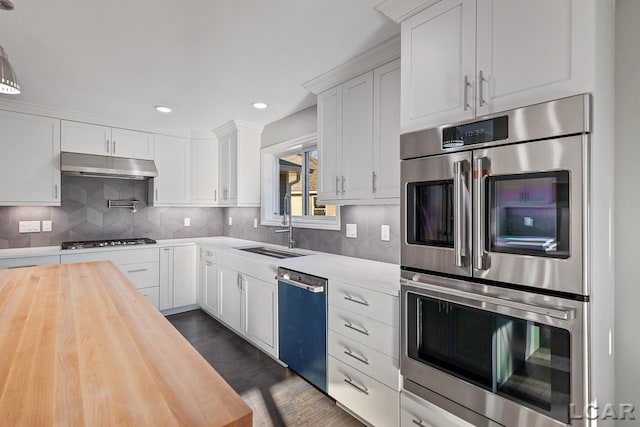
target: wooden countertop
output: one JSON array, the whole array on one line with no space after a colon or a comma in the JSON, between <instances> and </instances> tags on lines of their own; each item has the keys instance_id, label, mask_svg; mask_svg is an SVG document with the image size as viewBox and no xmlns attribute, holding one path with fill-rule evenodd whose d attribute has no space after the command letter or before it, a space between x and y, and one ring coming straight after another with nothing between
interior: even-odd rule
<instances>
[{"instance_id":1,"label":"wooden countertop","mask_svg":"<svg viewBox=\"0 0 640 427\"><path fill-rule=\"evenodd\" d=\"M2 425L59 426L109 426L113 425L144 426L252 426L252 411L238 395L162 315L126 278L111 262L95 262L0 271L0 418Z\"/></svg>"}]
</instances>

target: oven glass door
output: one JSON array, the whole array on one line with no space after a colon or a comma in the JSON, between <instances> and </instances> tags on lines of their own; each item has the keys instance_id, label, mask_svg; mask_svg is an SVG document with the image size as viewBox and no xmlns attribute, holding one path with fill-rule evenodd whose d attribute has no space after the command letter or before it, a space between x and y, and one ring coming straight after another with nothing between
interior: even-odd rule
<instances>
[{"instance_id":1,"label":"oven glass door","mask_svg":"<svg viewBox=\"0 0 640 427\"><path fill-rule=\"evenodd\" d=\"M413 293L407 292L407 352L409 357L443 371L565 423L570 422L571 362L571 338L568 330L449 302Z\"/></svg>"},{"instance_id":2,"label":"oven glass door","mask_svg":"<svg viewBox=\"0 0 640 427\"><path fill-rule=\"evenodd\" d=\"M450 248L454 247L454 196L453 191L454 179L447 180L413 183L408 183L407 188L408 231L407 236L408 243L416 245L436 246Z\"/></svg>"}]
</instances>

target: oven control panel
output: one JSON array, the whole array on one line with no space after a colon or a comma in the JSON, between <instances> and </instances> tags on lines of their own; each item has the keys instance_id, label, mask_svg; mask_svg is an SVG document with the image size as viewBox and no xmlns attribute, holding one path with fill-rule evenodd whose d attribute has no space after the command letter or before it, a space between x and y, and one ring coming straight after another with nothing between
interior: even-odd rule
<instances>
[{"instance_id":1,"label":"oven control panel","mask_svg":"<svg viewBox=\"0 0 640 427\"><path fill-rule=\"evenodd\" d=\"M447 149L456 148L464 146L489 142L503 140L508 138L508 116L501 116L496 118L444 128L442 131L442 148Z\"/></svg>"}]
</instances>

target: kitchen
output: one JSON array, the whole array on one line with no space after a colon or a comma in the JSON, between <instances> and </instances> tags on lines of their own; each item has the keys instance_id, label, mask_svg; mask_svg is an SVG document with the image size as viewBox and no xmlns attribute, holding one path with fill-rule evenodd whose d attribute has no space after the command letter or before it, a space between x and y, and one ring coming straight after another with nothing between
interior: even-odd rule
<instances>
[{"instance_id":1,"label":"kitchen","mask_svg":"<svg viewBox=\"0 0 640 427\"><path fill-rule=\"evenodd\" d=\"M626 329L637 323L633 269L637 232L633 177L633 99L639 89L635 20L640 11L634 1L361 0L354 2L196 3L179 10L167 2L128 5L60 2L44 5L2 0L0 10L3 90L0 94L0 317L7 326L21 318L35 329L20 329L22 346L11 327L0 333L8 362L35 343L38 325L15 302L19 288L46 278L64 296L65 285L94 302L98 291L115 302L84 313L113 340L121 339L150 366L165 366L140 387L173 377L172 397L185 384L167 371L162 352L125 318L136 316L155 334L162 329L191 363L181 365L185 373L236 390L225 422L183 397L177 405L193 424L251 425L594 425L636 425L640 350ZM29 424L30 414L15 403L23 376L5 376L0 411L16 423ZM124 410L124 418L153 425L152 411L145 419ZM6 363L7 372L40 372ZM217 403L223 394L203 386ZM144 409L157 400L134 399ZM110 316L123 316L122 323L105 323ZM173 335L174 325L189 342Z\"/></svg>"}]
</instances>

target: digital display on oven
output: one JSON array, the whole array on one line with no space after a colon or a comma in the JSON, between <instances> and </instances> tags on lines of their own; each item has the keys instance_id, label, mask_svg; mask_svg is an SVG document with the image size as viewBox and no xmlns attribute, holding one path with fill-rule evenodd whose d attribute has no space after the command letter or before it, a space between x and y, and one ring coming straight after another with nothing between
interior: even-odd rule
<instances>
[{"instance_id":1,"label":"digital display on oven","mask_svg":"<svg viewBox=\"0 0 640 427\"><path fill-rule=\"evenodd\" d=\"M508 116L503 116L492 119L462 125L445 128L443 130L443 141L442 145L443 149L454 148L470 145L494 141L503 140L508 138Z\"/></svg>"}]
</instances>

